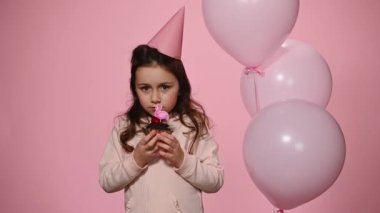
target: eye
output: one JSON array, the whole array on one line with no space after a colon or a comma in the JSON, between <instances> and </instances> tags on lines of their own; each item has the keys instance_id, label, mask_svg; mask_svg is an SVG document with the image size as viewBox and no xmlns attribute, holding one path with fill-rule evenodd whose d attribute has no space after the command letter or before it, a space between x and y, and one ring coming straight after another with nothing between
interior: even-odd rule
<instances>
[{"instance_id":1,"label":"eye","mask_svg":"<svg viewBox=\"0 0 380 213\"><path fill-rule=\"evenodd\" d=\"M166 84L162 85L161 86L161 91L165 91L164 92L170 89L172 87L169 85L164 85Z\"/></svg>"},{"instance_id":2,"label":"eye","mask_svg":"<svg viewBox=\"0 0 380 213\"><path fill-rule=\"evenodd\" d=\"M138 88L140 89L140 90L145 93L146 91L147 93L150 89L150 87L148 86L142 86Z\"/></svg>"}]
</instances>

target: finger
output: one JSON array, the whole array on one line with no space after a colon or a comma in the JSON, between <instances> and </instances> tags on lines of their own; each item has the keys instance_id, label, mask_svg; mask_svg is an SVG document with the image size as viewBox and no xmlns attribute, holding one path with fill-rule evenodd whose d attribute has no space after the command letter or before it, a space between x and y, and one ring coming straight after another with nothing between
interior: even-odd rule
<instances>
[{"instance_id":1,"label":"finger","mask_svg":"<svg viewBox=\"0 0 380 213\"><path fill-rule=\"evenodd\" d=\"M171 140L175 140L176 138L171 134L166 133L168 132L160 132L160 136L161 135Z\"/></svg>"},{"instance_id":2,"label":"finger","mask_svg":"<svg viewBox=\"0 0 380 213\"><path fill-rule=\"evenodd\" d=\"M154 147L152 151L155 155L158 155L159 147L155 146Z\"/></svg>"},{"instance_id":3,"label":"finger","mask_svg":"<svg viewBox=\"0 0 380 213\"><path fill-rule=\"evenodd\" d=\"M149 156L153 157L157 157L160 155L158 154L159 148L155 146L149 150L146 150L146 154Z\"/></svg>"},{"instance_id":4,"label":"finger","mask_svg":"<svg viewBox=\"0 0 380 213\"><path fill-rule=\"evenodd\" d=\"M156 146L162 150L164 150L166 152L172 152L173 150L173 148L167 144L160 141L158 141L156 145Z\"/></svg>"},{"instance_id":5,"label":"finger","mask_svg":"<svg viewBox=\"0 0 380 213\"><path fill-rule=\"evenodd\" d=\"M165 160L169 160L171 156L171 154L167 152L160 150L158 152L159 156L165 159Z\"/></svg>"},{"instance_id":6,"label":"finger","mask_svg":"<svg viewBox=\"0 0 380 213\"><path fill-rule=\"evenodd\" d=\"M158 140L163 142L164 143L168 144L169 146L173 146L172 145L174 142L174 140L170 138L165 135L160 133L159 135L158 133Z\"/></svg>"},{"instance_id":7,"label":"finger","mask_svg":"<svg viewBox=\"0 0 380 213\"><path fill-rule=\"evenodd\" d=\"M147 150L153 150L155 146L156 142L157 144L158 139L158 135L155 135L150 141L145 144L145 146Z\"/></svg>"},{"instance_id":8,"label":"finger","mask_svg":"<svg viewBox=\"0 0 380 213\"><path fill-rule=\"evenodd\" d=\"M152 131L142 139L142 144L146 144L156 135L156 131L154 130Z\"/></svg>"}]
</instances>

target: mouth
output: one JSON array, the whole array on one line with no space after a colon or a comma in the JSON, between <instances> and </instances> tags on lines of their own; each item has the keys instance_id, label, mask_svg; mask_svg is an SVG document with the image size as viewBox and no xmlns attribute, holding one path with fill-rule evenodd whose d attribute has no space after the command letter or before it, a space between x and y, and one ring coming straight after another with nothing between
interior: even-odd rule
<instances>
[{"instance_id":1,"label":"mouth","mask_svg":"<svg viewBox=\"0 0 380 213\"><path fill-rule=\"evenodd\" d=\"M148 111L154 113L156 110L157 105L153 106L151 106L146 109L150 110ZM159 111L165 111L165 107L161 105L162 109Z\"/></svg>"},{"instance_id":2,"label":"mouth","mask_svg":"<svg viewBox=\"0 0 380 213\"><path fill-rule=\"evenodd\" d=\"M156 107L157 105L153 106L147 108L152 109L150 108L155 109L156 109ZM161 106L163 111L165 108L162 104Z\"/></svg>"}]
</instances>

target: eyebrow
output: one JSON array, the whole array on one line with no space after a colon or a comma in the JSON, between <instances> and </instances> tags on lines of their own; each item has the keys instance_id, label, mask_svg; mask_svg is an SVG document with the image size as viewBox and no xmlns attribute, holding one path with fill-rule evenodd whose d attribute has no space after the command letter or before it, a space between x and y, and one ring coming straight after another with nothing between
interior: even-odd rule
<instances>
[{"instance_id":1,"label":"eyebrow","mask_svg":"<svg viewBox=\"0 0 380 213\"><path fill-rule=\"evenodd\" d=\"M162 85L171 85L175 83L173 82L163 82L158 84L159 86ZM137 86L151 86L151 84L147 83L143 83L145 82L141 83L138 83Z\"/></svg>"},{"instance_id":2,"label":"eyebrow","mask_svg":"<svg viewBox=\"0 0 380 213\"><path fill-rule=\"evenodd\" d=\"M135 86L150 86L150 84L146 83L139 83Z\"/></svg>"}]
</instances>

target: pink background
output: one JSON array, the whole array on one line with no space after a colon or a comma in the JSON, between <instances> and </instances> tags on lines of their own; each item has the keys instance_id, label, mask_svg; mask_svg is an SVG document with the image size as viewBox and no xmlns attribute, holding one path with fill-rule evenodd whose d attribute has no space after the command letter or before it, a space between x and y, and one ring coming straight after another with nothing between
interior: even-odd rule
<instances>
[{"instance_id":1,"label":"pink background","mask_svg":"<svg viewBox=\"0 0 380 213\"><path fill-rule=\"evenodd\" d=\"M186 4L185 35L183 49L183 59L194 90L194 97L202 103L215 123L214 132L220 146L220 157L225 169L225 183L221 191L215 194L204 194L206 212L272 212L273 208L251 181L244 167L242 155L242 142L244 133L250 118L242 103L239 90L241 65L235 61L216 44L208 32L203 21L200 0L129 1L125 0L0 0L0 165L1 171L0 180L1 212L38 212L42 213L93 212L123 212L123 193L106 194L98 184L98 162L107 140L115 116L125 110L130 96L128 89L130 51L138 44L148 41L178 8ZM379 89L380 67L379 53L380 45L380 0L301 0L299 17L290 37L307 42L320 52L330 65L334 82L333 93L327 109L340 124L345 134L347 147L346 163L338 180L329 190L316 199L289 212L299 213L336 212L356 212L380 213L379 198L380 187L379 144L380 132L378 111L380 107Z\"/></svg>"}]
</instances>

